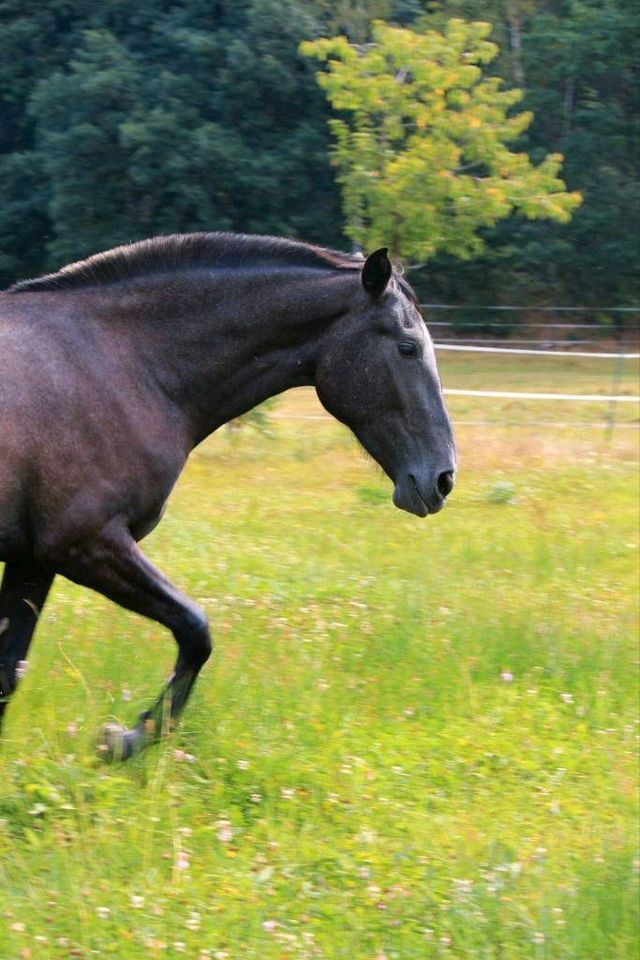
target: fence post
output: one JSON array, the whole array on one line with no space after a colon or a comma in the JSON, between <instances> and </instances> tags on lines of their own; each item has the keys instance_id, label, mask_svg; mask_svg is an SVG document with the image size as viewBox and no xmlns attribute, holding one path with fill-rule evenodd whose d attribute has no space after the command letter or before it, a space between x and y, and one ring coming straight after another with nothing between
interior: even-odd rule
<instances>
[{"instance_id":1,"label":"fence post","mask_svg":"<svg viewBox=\"0 0 640 960\"><path fill-rule=\"evenodd\" d=\"M614 363L610 392L611 398L607 418L607 425L605 433L605 438L609 444L612 440L617 414L617 398L622 377L625 356L624 351L624 345L622 337L619 342L619 348L618 355Z\"/></svg>"}]
</instances>

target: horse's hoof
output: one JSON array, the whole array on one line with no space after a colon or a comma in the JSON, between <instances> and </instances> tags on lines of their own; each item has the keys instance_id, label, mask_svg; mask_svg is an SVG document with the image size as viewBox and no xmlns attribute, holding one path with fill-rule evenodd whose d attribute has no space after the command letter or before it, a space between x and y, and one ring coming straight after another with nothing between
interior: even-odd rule
<instances>
[{"instance_id":1,"label":"horse's hoof","mask_svg":"<svg viewBox=\"0 0 640 960\"><path fill-rule=\"evenodd\" d=\"M129 759L140 745L138 731L134 730L129 730L117 724L109 723L102 727L98 738L97 751L100 758L108 762L117 762Z\"/></svg>"}]
</instances>

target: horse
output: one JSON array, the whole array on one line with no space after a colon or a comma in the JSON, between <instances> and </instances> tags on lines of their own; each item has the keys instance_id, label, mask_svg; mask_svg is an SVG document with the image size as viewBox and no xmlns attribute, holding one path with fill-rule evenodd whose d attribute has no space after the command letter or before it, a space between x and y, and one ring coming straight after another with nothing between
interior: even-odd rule
<instances>
[{"instance_id":1,"label":"horse","mask_svg":"<svg viewBox=\"0 0 640 960\"><path fill-rule=\"evenodd\" d=\"M213 647L205 613L147 560L138 544L160 521L167 499L192 449L219 428L266 399L295 386L313 385L326 411L348 427L393 483L394 505L422 518L439 512L452 490L457 466L455 444L431 341L414 292L382 247L369 255L347 254L289 239L219 233L194 233L153 238L101 252L45 276L18 282L0 294L0 560L6 564L0 590L0 720L5 711L55 575L62 576L170 629L179 648L174 670L157 700L130 729L109 724L100 738L103 753L124 760L174 726Z\"/></svg>"}]
</instances>

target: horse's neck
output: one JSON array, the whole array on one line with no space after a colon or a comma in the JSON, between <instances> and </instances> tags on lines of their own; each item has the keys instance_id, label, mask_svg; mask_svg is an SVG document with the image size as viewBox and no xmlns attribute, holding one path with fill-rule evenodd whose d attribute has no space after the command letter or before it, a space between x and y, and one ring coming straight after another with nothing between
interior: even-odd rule
<instances>
[{"instance_id":1,"label":"horse's neck","mask_svg":"<svg viewBox=\"0 0 640 960\"><path fill-rule=\"evenodd\" d=\"M167 395L185 412L193 428L194 442L199 442L221 425L245 413L260 402L291 387L313 383L318 349L333 321L348 310L354 287L351 272L340 275L307 271L253 272L223 276L201 273L135 291L127 312L133 311L138 318L127 318L127 326L153 367L156 378Z\"/></svg>"}]
</instances>

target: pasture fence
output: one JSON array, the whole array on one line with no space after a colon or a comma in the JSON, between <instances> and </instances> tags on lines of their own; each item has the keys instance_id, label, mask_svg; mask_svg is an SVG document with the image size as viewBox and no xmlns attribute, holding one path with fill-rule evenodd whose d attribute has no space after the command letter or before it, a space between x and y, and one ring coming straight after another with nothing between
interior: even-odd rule
<instances>
[{"instance_id":1,"label":"pasture fence","mask_svg":"<svg viewBox=\"0 0 640 960\"><path fill-rule=\"evenodd\" d=\"M640 396L621 394L620 389L622 381L625 361L640 359L640 353L625 350L624 341L630 338L638 340L638 330L627 323L623 329L597 323L572 323L544 320L530 320L530 314L570 314L584 316L590 314L611 317L640 317L640 308L621 306L576 306L552 305L535 307L519 305L464 305L424 303L421 308L426 312L449 311L463 311L467 315L462 323L429 319L429 327L438 327L441 335L451 328L457 336L434 341L435 350L490 354L598 359L615 361L608 394L588 394L494 390L463 390L450 388L444 392L454 396L542 401L575 402L602 402L608 405L606 417L599 425L606 428L607 439L611 439L616 424L618 403L640 403ZM525 313L528 317L517 326L539 332L536 340L503 336L514 331L513 324L503 321L466 319L475 313ZM593 335L618 340L618 350L575 349L593 344L593 339L585 339L586 331ZM496 333L504 332L501 340L480 339L476 334L495 329ZM464 338L464 332L471 326L475 335ZM575 330L580 330L580 342L575 337ZM554 331L553 337L543 336L548 331ZM558 333L564 334L565 339L558 339Z\"/></svg>"},{"instance_id":2,"label":"pasture fence","mask_svg":"<svg viewBox=\"0 0 640 960\"><path fill-rule=\"evenodd\" d=\"M640 327L629 325L627 317L640 316L640 307L612 306L575 306L553 305L546 306L422 303L421 307L427 316L429 329L438 328L433 347L439 352L464 353L502 357L507 362L514 357L534 357L613 361L608 393L561 393L543 390L469 389L450 387L444 389L445 395L457 397L566 403L604 403L608 407L603 421L567 420L527 420L527 426L605 428L610 439L616 425L618 404L640 404L640 394L621 393L621 386L626 362L640 360L640 353L628 349L629 341L637 343L640 338ZM427 314L439 311L464 311L469 317L476 313L526 313L527 319L517 324L518 331L538 331L538 337L512 337L515 328L513 322L492 319L455 321L434 319ZM560 314L612 316L624 316L626 321L623 328L595 322L538 321L529 319L531 314ZM521 426L521 423L453 418L456 424L473 426ZM592 344L597 347L598 340L619 345L617 350L580 349ZM323 419L323 414L309 414L295 418L307 420ZM637 429L637 423L627 422L618 426ZM464 337L464 331L473 330L471 337ZM580 331L580 339L574 339L576 331ZM553 331L552 335L545 336L546 331ZM492 339L490 331L497 331ZM454 336L446 336L449 330Z\"/></svg>"}]
</instances>

